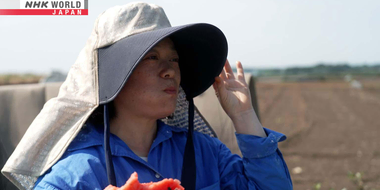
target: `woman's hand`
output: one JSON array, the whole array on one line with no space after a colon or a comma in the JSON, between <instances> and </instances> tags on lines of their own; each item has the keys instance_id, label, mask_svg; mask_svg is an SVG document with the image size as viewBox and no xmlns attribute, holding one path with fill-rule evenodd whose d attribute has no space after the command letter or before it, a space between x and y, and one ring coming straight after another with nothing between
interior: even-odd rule
<instances>
[{"instance_id":1,"label":"woman's hand","mask_svg":"<svg viewBox=\"0 0 380 190\"><path fill-rule=\"evenodd\" d=\"M237 74L236 78L227 59L224 68L219 77L216 77L213 85L214 89L220 103L224 110L231 119L234 124L237 133L248 134L266 137L266 135L261 124L260 123L252 106L250 92L244 76L244 71L241 63L239 62L236 63L237 69Z\"/></svg>"},{"instance_id":2,"label":"woman's hand","mask_svg":"<svg viewBox=\"0 0 380 190\"><path fill-rule=\"evenodd\" d=\"M241 63L237 61L237 77L235 77L228 60L226 60L224 68L219 76L215 78L215 82L213 85L216 94L224 110L230 118L232 118L246 111L253 109L251 101L249 89L247 84L245 80L243 68Z\"/></svg>"}]
</instances>

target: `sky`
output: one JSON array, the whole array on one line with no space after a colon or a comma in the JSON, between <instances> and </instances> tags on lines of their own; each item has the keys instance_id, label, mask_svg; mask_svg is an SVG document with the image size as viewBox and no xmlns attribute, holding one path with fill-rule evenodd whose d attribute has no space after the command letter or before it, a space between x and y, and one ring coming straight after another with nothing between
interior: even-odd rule
<instances>
[{"instance_id":1,"label":"sky","mask_svg":"<svg viewBox=\"0 0 380 190\"><path fill-rule=\"evenodd\" d=\"M162 6L172 25L176 26L192 23L210 23L220 28L227 38L229 47L228 58L233 65L238 60L242 62L244 67L257 68L283 68L295 66L311 66L321 62L337 63L348 62L352 64L366 63L369 65L380 62L380 0L374 0L263 0L228 0L193 0L189 1L179 0L153 0L148 2ZM116 5L122 5L133 1L111 0L113 1L90 0L89 5L89 16L0 16L0 73L47 73L54 71L68 72L91 33L97 16L105 10ZM0 8L7 8L5 3L15 0L0 0Z\"/></svg>"}]
</instances>

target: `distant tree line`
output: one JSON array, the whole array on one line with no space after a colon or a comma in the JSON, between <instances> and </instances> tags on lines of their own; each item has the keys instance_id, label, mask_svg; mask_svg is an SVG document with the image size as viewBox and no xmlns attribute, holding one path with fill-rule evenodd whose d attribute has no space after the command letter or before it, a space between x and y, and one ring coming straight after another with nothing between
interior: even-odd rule
<instances>
[{"instance_id":1,"label":"distant tree line","mask_svg":"<svg viewBox=\"0 0 380 190\"><path fill-rule=\"evenodd\" d=\"M350 74L373 75L380 75L380 63L373 65L350 66L349 64L337 64L333 65L324 63L320 63L316 65L309 67L292 67L284 69L267 69L251 70L253 69L247 70L258 76L280 76L301 75L337 75Z\"/></svg>"}]
</instances>

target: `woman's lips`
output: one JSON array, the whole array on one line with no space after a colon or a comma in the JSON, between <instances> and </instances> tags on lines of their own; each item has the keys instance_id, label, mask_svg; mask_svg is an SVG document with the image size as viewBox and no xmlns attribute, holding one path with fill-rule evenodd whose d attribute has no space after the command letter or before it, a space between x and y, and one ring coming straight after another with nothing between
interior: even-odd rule
<instances>
[{"instance_id":1,"label":"woman's lips","mask_svg":"<svg viewBox=\"0 0 380 190\"><path fill-rule=\"evenodd\" d=\"M177 88L173 87L169 87L164 90L164 91L169 94L177 94Z\"/></svg>"}]
</instances>

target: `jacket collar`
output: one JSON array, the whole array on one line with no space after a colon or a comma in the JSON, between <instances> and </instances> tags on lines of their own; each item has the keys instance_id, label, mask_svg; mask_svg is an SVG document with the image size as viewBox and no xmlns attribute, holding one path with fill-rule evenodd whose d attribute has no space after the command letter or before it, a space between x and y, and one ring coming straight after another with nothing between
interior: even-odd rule
<instances>
[{"instance_id":1,"label":"jacket collar","mask_svg":"<svg viewBox=\"0 0 380 190\"><path fill-rule=\"evenodd\" d=\"M68 151L73 151L87 148L97 146L103 146L104 132L103 127L94 125L89 123L87 123L82 129L73 141L68 148ZM187 132L187 128L180 128L174 127L167 125L158 119L157 124L157 135L151 147L151 149L155 148L159 144L171 138L174 132L175 133ZM117 136L113 134L110 134L110 138L111 152L113 156L119 156L136 157L132 150L128 147L126 143Z\"/></svg>"}]
</instances>

